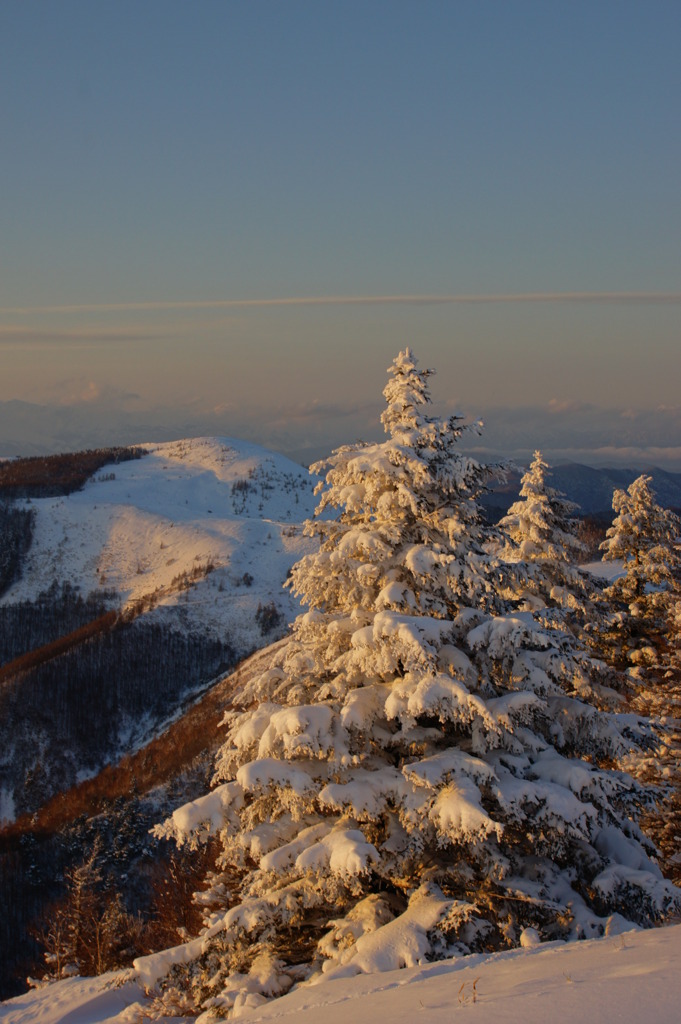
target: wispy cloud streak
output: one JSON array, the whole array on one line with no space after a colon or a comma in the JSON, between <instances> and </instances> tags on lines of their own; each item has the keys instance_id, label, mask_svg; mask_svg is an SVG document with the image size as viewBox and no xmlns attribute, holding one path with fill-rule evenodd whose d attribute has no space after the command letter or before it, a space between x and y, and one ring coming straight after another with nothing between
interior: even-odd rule
<instances>
[{"instance_id":1,"label":"wispy cloud streak","mask_svg":"<svg viewBox=\"0 0 681 1024\"><path fill-rule=\"evenodd\" d=\"M19 347L42 346L54 344L67 345L77 348L81 348L104 342L114 343L137 342L152 339L163 338L168 332L160 332L156 330L133 328L121 330L113 330L99 327L58 330L50 331L21 326L0 324L0 347Z\"/></svg>"},{"instance_id":2,"label":"wispy cloud streak","mask_svg":"<svg viewBox=\"0 0 681 1024\"><path fill-rule=\"evenodd\" d=\"M442 294L418 294L363 296L323 296L177 301L157 301L120 303L0 307L0 315L106 313L127 312L218 309L238 309L305 306L329 306L463 304L580 303L681 304L681 292L660 292L638 291L610 292L566 292L475 294L450 295Z\"/></svg>"}]
</instances>

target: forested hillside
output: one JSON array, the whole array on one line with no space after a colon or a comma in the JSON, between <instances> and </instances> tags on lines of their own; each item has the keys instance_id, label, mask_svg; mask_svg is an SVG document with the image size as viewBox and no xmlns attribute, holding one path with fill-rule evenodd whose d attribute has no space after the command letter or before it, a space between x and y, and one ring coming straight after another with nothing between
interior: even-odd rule
<instances>
[{"instance_id":1,"label":"forested hillside","mask_svg":"<svg viewBox=\"0 0 681 1024\"><path fill-rule=\"evenodd\" d=\"M312 483L303 468L249 445L209 439L155 447L115 449L4 463L3 487L14 496L1 506L3 596L0 602L0 822L0 861L3 889L13 895L2 929L2 992L20 991L26 973L36 969L40 948L29 934L96 837L112 863L105 869L108 889L125 890L121 878L132 863L147 862L143 875L154 869L158 851L149 852L147 832L163 803L161 796L147 807L137 791L169 782L140 767L113 791L95 781L102 770L132 756L193 706L206 690L241 658L284 633L294 603L281 589L294 558L309 546L297 523L312 510ZM143 878L138 894L125 894L130 914L152 897ZM172 777L183 758L177 752L161 760ZM190 793L194 769L187 763L176 772L191 772L180 791Z\"/></svg>"}]
</instances>

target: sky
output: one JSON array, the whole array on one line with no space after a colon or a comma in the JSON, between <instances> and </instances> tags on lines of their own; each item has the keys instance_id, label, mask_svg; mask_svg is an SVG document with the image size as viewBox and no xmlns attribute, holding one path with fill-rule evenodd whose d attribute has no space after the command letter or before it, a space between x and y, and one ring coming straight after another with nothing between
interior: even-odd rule
<instances>
[{"instance_id":1,"label":"sky","mask_svg":"<svg viewBox=\"0 0 681 1024\"><path fill-rule=\"evenodd\" d=\"M434 367L436 408L486 420L479 450L523 455L539 446L556 459L681 467L681 61L681 6L677 0L513 0L251 0L2 1L0 18L0 455L213 433L244 437L308 462L343 443L378 437L387 366L409 344L423 366Z\"/></svg>"}]
</instances>

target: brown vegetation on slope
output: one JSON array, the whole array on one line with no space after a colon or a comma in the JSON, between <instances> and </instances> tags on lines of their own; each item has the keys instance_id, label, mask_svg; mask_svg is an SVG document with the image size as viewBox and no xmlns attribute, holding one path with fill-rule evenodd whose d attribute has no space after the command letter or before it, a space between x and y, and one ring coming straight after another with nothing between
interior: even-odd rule
<instances>
[{"instance_id":1,"label":"brown vegetation on slope","mask_svg":"<svg viewBox=\"0 0 681 1024\"><path fill-rule=\"evenodd\" d=\"M0 684L22 673L35 668L68 652L80 644L114 628L120 617L118 612L110 611L78 628L70 633L66 634L51 642L17 657L0 668Z\"/></svg>"},{"instance_id":2,"label":"brown vegetation on slope","mask_svg":"<svg viewBox=\"0 0 681 1024\"><path fill-rule=\"evenodd\" d=\"M105 466L139 458L146 454L145 449L119 446L64 454L19 458L0 462L0 498L39 497L66 495L81 488L90 476Z\"/></svg>"}]
</instances>

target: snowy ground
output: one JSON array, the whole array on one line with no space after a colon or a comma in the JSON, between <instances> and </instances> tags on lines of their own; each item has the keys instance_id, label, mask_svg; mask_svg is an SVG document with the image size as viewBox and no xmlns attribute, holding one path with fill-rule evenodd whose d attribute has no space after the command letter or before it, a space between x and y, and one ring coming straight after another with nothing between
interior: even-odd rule
<instances>
[{"instance_id":1,"label":"snowy ground","mask_svg":"<svg viewBox=\"0 0 681 1024\"><path fill-rule=\"evenodd\" d=\"M35 534L21 580L4 595L2 603L31 599L55 580L80 586L83 596L96 589L115 589L125 606L156 592L160 614L170 615L174 625L223 637L228 636L235 648L247 651L263 643L254 617L258 604L276 603L287 622L299 612L299 603L281 588L289 567L313 546L311 541L302 537L301 523L315 511L314 480L303 467L254 445L226 438L201 438L154 445L140 445L150 453L142 459L105 467L79 491L66 497L35 499L30 504L36 511ZM189 591L178 587L178 578L211 563L216 568Z\"/></svg>"},{"instance_id":2,"label":"snowy ground","mask_svg":"<svg viewBox=\"0 0 681 1024\"><path fill-rule=\"evenodd\" d=\"M595 561L581 565L580 568L611 583L624 573L623 561L619 560L611 561Z\"/></svg>"},{"instance_id":3,"label":"snowy ground","mask_svg":"<svg viewBox=\"0 0 681 1024\"><path fill-rule=\"evenodd\" d=\"M568 944L552 943L533 948L440 962L400 971L361 976L303 987L240 1018L249 1023L275 1021L285 1024L373 1024L380 1019L395 1024L449 1024L458 1020L480 1024L560 1024L582 1020L628 1024L668 1024L678 1019L681 1002L681 925L647 931L629 932L613 937ZM119 974L93 979L69 979L0 1004L1 1024L138 1024L144 1011L145 999L135 978Z\"/></svg>"}]
</instances>

